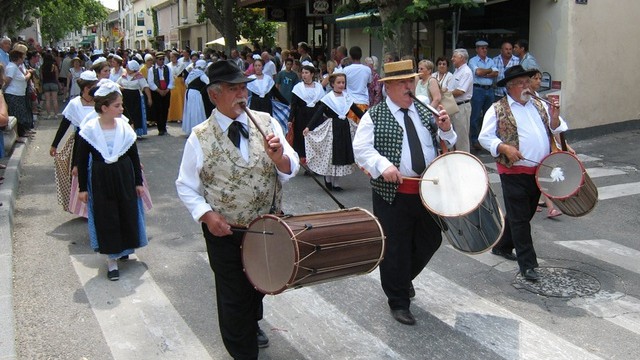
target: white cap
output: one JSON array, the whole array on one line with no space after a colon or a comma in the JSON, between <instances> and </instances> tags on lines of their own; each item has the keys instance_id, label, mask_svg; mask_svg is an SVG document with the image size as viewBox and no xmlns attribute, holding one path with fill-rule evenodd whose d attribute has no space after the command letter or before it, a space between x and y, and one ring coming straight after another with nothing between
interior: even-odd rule
<instances>
[{"instance_id":1,"label":"white cap","mask_svg":"<svg viewBox=\"0 0 640 360\"><path fill-rule=\"evenodd\" d=\"M313 63L307 60L306 60L301 63L301 66L306 66L315 67Z\"/></svg>"},{"instance_id":2,"label":"white cap","mask_svg":"<svg viewBox=\"0 0 640 360\"><path fill-rule=\"evenodd\" d=\"M114 82L108 79L102 79L97 83L98 88L95 93L95 96L104 96L108 95L113 92L117 92L121 95L120 87Z\"/></svg>"},{"instance_id":3,"label":"white cap","mask_svg":"<svg viewBox=\"0 0 640 360\"><path fill-rule=\"evenodd\" d=\"M92 55L102 55L103 53L104 52L100 49L94 49Z\"/></svg>"},{"instance_id":4,"label":"white cap","mask_svg":"<svg viewBox=\"0 0 640 360\"><path fill-rule=\"evenodd\" d=\"M195 63L195 67L201 69L205 69L207 65L207 62L204 60L197 60Z\"/></svg>"},{"instance_id":5,"label":"white cap","mask_svg":"<svg viewBox=\"0 0 640 360\"><path fill-rule=\"evenodd\" d=\"M102 57L99 57L95 60L93 61L92 66L94 66L103 62L106 62L107 60L106 58L101 56Z\"/></svg>"},{"instance_id":6,"label":"white cap","mask_svg":"<svg viewBox=\"0 0 640 360\"><path fill-rule=\"evenodd\" d=\"M257 54L255 54L251 57L255 60L261 60L261 56Z\"/></svg>"},{"instance_id":7,"label":"white cap","mask_svg":"<svg viewBox=\"0 0 640 360\"><path fill-rule=\"evenodd\" d=\"M92 70L87 70L83 72L82 72L80 76L80 79L88 81L98 81L98 79L95 72Z\"/></svg>"},{"instance_id":8,"label":"white cap","mask_svg":"<svg viewBox=\"0 0 640 360\"><path fill-rule=\"evenodd\" d=\"M144 61L146 62L150 60L153 60L153 56L150 54L146 54L144 57Z\"/></svg>"},{"instance_id":9,"label":"white cap","mask_svg":"<svg viewBox=\"0 0 640 360\"><path fill-rule=\"evenodd\" d=\"M140 67L140 64L136 61L134 60L130 60L127 64L127 68L132 71L139 71Z\"/></svg>"}]
</instances>

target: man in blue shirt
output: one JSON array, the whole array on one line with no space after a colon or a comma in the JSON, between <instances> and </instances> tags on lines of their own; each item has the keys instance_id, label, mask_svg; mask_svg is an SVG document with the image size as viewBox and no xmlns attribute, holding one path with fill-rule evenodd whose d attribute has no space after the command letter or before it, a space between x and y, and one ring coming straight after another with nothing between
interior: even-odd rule
<instances>
[{"instance_id":1,"label":"man in blue shirt","mask_svg":"<svg viewBox=\"0 0 640 360\"><path fill-rule=\"evenodd\" d=\"M471 107L470 128L469 133L471 146L477 150L481 150L482 148L478 141L478 135L482 125L482 120L485 112L494 103L494 96L493 83L498 74L498 70L493 59L487 56L488 48L488 43L483 40L475 42L477 55L469 60L469 66L473 74L473 95L471 101Z\"/></svg>"},{"instance_id":2,"label":"man in blue shirt","mask_svg":"<svg viewBox=\"0 0 640 360\"><path fill-rule=\"evenodd\" d=\"M300 81L297 74L291 70L293 65L293 59L288 57L285 61L285 69L277 74L275 81L276 87L289 103L291 102L292 92L293 87Z\"/></svg>"},{"instance_id":3,"label":"man in blue shirt","mask_svg":"<svg viewBox=\"0 0 640 360\"><path fill-rule=\"evenodd\" d=\"M519 57L513 55L513 47L510 41L504 40L501 46L501 53L493 58L494 61L498 70L498 75L495 80L498 82L504 78L504 71L513 66L518 65L520 61ZM500 99L506 95L506 87L498 87L497 84L494 93L495 99L496 101Z\"/></svg>"},{"instance_id":4,"label":"man in blue shirt","mask_svg":"<svg viewBox=\"0 0 640 360\"><path fill-rule=\"evenodd\" d=\"M1 63L6 67L8 64L10 60L9 59L9 54L8 54L11 48L11 43L12 45L11 39L6 36L4 36L0 41L0 63Z\"/></svg>"}]
</instances>

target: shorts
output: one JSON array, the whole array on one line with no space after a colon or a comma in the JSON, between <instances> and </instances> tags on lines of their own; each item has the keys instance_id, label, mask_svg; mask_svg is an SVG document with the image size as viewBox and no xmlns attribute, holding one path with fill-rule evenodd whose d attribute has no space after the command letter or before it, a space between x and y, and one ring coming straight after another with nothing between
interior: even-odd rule
<instances>
[{"instance_id":1,"label":"shorts","mask_svg":"<svg viewBox=\"0 0 640 360\"><path fill-rule=\"evenodd\" d=\"M42 86L43 93L44 92L57 92L59 89L59 85L56 83L44 83Z\"/></svg>"}]
</instances>

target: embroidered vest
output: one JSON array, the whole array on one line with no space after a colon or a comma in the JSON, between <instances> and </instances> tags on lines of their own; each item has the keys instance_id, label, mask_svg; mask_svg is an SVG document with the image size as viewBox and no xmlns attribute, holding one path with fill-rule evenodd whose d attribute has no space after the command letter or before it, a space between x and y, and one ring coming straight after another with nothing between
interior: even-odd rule
<instances>
[{"instance_id":1,"label":"embroidered vest","mask_svg":"<svg viewBox=\"0 0 640 360\"><path fill-rule=\"evenodd\" d=\"M169 83L169 70L168 66L164 66L163 69L163 77L165 84L165 85L164 89L160 87L162 86L161 85L159 77L159 72L157 66L154 66L152 69L154 77L154 82L157 87L162 90L167 90L166 89Z\"/></svg>"},{"instance_id":2,"label":"embroidered vest","mask_svg":"<svg viewBox=\"0 0 640 360\"><path fill-rule=\"evenodd\" d=\"M505 97L493 104L495 110L497 122L496 125L496 136L506 144L514 146L519 150L519 138L517 130L517 123L514 117L508 102L508 98L506 95ZM536 99L532 99L531 101L538 111L540 117L547 132L550 144L553 144L553 137L549 128L549 116L543 103ZM513 162L508 159L506 155L502 154L499 154L495 161L509 168L513 165Z\"/></svg>"},{"instance_id":3,"label":"embroidered vest","mask_svg":"<svg viewBox=\"0 0 640 360\"><path fill-rule=\"evenodd\" d=\"M384 101L372 107L369 111L374 125L374 147L381 155L385 157L395 166L399 169L402 151L403 131L387 105ZM381 176L370 180L373 188L384 200L391 204L395 197L398 187L397 183L386 182ZM419 114L420 119L422 123L429 131L432 137L433 145L437 155L437 143L436 139L437 131L433 123L433 115L417 103L415 106Z\"/></svg>"},{"instance_id":4,"label":"embroidered vest","mask_svg":"<svg viewBox=\"0 0 640 360\"><path fill-rule=\"evenodd\" d=\"M229 223L241 226L246 226L260 215L269 213L273 197L274 188L276 192L276 211L281 209L281 185L277 178L275 166L266 153L263 144L263 137L253 123L249 121L249 162L244 161L240 153L220 127L213 112L209 119L193 128L202 148L204 156L203 167L200 173L200 178L204 188L204 197L212 207L214 211L221 213ZM270 117L267 113L251 111L253 115L267 134L272 133Z\"/></svg>"}]
</instances>

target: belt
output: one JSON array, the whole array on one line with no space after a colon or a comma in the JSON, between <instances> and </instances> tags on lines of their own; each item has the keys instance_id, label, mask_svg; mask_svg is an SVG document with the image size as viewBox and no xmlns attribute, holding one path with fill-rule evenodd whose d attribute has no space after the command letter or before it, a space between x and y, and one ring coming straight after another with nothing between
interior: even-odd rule
<instances>
[{"instance_id":1,"label":"belt","mask_svg":"<svg viewBox=\"0 0 640 360\"><path fill-rule=\"evenodd\" d=\"M465 104L470 102L472 100L467 100L465 101L457 102L457 105L460 105Z\"/></svg>"},{"instance_id":2,"label":"belt","mask_svg":"<svg viewBox=\"0 0 640 360\"><path fill-rule=\"evenodd\" d=\"M476 87L479 87L485 89L491 89L492 86L490 85L486 85L475 84L472 86Z\"/></svg>"}]
</instances>

